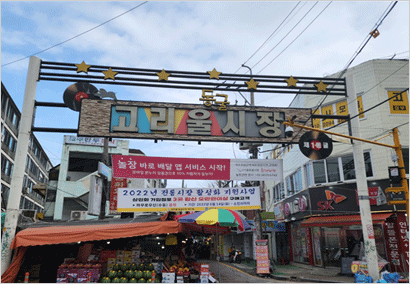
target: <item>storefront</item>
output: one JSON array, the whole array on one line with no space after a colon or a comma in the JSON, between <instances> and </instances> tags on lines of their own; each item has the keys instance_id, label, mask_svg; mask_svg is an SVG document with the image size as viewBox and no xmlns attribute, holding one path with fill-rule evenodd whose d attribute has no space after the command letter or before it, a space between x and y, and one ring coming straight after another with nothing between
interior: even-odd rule
<instances>
[{"instance_id":1,"label":"storefront","mask_svg":"<svg viewBox=\"0 0 410 284\"><path fill-rule=\"evenodd\" d=\"M174 220L168 220L144 222L135 222L125 219L118 219L105 222L101 221L79 221L73 224L69 224L27 228L17 233L12 245L15 255L11 264L2 276L2 282L8 283L24 281L25 272L30 272L30 282L50 283L87 282L98 282L119 281L127 283L135 281L156 282L164 281L163 277L169 277L174 275L173 284L179 276L183 282L190 282L195 277L199 279L200 265L192 260L189 264L186 258L186 247L189 242L189 235L183 225Z\"/></svg>"},{"instance_id":2,"label":"storefront","mask_svg":"<svg viewBox=\"0 0 410 284\"><path fill-rule=\"evenodd\" d=\"M323 187L315 187L301 192L275 205L275 218L280 222L285 222L290 230L289 243L291 261L299 262L322 267L331 266L340 267L342 258L347 257L358 260L364 256L362 231L360 214L356 188L356 183ZM406 234L408 227L405 216L405 205L388 206L384 189L390 186L387 180L368 182L370 202L372 214L374 237L379 258L388 262L388 269L392 272L402 272L408 270L408 238Z\"/></svg>"}]
</instances>

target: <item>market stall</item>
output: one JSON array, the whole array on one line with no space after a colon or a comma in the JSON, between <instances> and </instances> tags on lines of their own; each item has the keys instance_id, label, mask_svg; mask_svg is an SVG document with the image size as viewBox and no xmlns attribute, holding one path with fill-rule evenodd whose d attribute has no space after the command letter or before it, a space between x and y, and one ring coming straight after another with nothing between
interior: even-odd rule
<instances>
[{"instance_id":1,"label":"market stall","mask_svg":"<svg viewBox=\"0 0 410 284\"><path fill-rule=\"evenodd\" d=\"M78 224L68 224L43 227L29 228L23 230L16 234L12 244L11 249L15 250L15 255L11 264L2 276L2 282L11 283L15 281L21 271L20 270L23 260L29 251L39 246L44 246L42 250L53 249L53 246L45 246L46 245L63 245L64 249L69 245L69 251L78 253L73 257L68 257L59 263L53 263L61 269L57 274L57 269L54 271L55 279L62 278L59 282L72 281L68 279L75 274L78 281L85 282L98 282L111 265L121 265L121 270L127 271L123 265L131 265L132 261L137 259L136 254L138 250L138 246L128 248L116 249L114 254L110 249L104 249L103 242L106 246L110 241L113 242L118 239L135 238L141 236L167 236L167 234L180 234L183 230L182 225L176 221L165 221L124 223L119 220L119 223L103 224ZM140 245L139 262L144 264L144 271L151 271L151 280L152 278L152 266L148 263L147 259L161 258L161 256L153 255L148 256L148 252L144 252L141 248L143 241ZM56 276L67 275L62 277Z\"/></svg>"}]
</instances>

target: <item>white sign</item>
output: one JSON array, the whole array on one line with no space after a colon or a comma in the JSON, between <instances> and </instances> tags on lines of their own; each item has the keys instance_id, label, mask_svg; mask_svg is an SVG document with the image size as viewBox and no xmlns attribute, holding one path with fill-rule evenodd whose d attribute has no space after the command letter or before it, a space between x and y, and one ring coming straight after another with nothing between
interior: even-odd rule
<instances>
[{"instance_id":1,"label":"white sign","mask_svg":"<svg viewBox=\"0 0 410 284\"><path fill-rule=\"evenodd\" d=\"M156 211L200 211L215 208L220 208L236 210L249 210L261 208L260 199L260 187L237 187L233 188L143 188L119 188L117 199L117 212Z\"/></svg>"},{"instance_id":2,"label":"white sign","mask_svg":"<svg viewBox=\"0 0 410 284\"><path fill-rule=\"evenodd\" d=\"M230 180L238 180L261 181L267 180L278 181L283 181L283 160L251 159L232 159L230 165Z\"/></svg>"},{"instance_id":3,"label":"white sign","mask_svg":"<svg viewBox=\"0 0 410 284\"><path fill-rule=\"evenodd\" d=\"M104 138L84 137L80 137L68 135L64 135L64 143L67 144L87 145L92 146L103 146L104 144ZM109 147L117 147L117 141L116 139L112 139L112 141L109 141L108 144Z\"/></svg>"},{"instance_id":4,"label":"white sign","mask_svg":"<svg viewBox=\"0 0 410 284\"><path fill-rule=\"evenodd\" d=\"M88 210L88 215L92 215L99 216L101 207L102 192L103 186L102 178L101 178L97 176L91 176L90 185L89 197Z\"/></svg>"},{"instance_id":5,"label":"white sign","mask_svg":"<svg viewBox=\"0 0 410 284\"><path fill-rule=\"evenodd\" d=\"M103 163L102 162L98 162L98 173L104 176L108 179L110 178L111 174L111 169Z\"/></svg>"}]
</instances>

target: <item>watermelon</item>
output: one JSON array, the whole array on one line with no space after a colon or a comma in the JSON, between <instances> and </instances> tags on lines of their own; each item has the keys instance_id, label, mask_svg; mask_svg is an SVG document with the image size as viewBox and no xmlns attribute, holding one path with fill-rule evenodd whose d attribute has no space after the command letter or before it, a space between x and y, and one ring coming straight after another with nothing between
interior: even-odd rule
<instances>
[{"instance_id":1,"label":"watermelon","mask_svg":"<svg viewBox=\"0 0 410 284\"><path fill-rule=\"evenodd\" d=\"M130 280L129 278L129 283L138 283L138 280L135 278L131 278Z\"/></svg>"},{"instance_id":2,"label":"watermelon","mask_svg":"<svg viewBox=\"0 0 410 284\"><path fill-rule=\"evenodd\" d=\"M136 270L137 269L137 265L134 263L132 263L129 268L131 270Z\"/></svg>"},{"instance_id":3,"label":"watermelon","mask_svg":"<svg viewBox=\"0 0 410 284\"><path fill-rule=\"evenodd\" d=\"M142 271L136 270L134 272L134 276L137 280L138 279L142 278Z\"/></svg>"},{"instance_id":4,"label":"watermelon","mask_svg":"<svg viewBox=\"0 0 410 284\"><path fill-rule=\"evenodd\" d=\"M142 279L139 279L137 283L146 283L144 278L140 278Z\"/></svg>"},{"instance_id":5,"label":"watermelon","mask_svg":"<svg viewBox=\"0 0 410 284\"><path fill-rule=\"evenodd\" d=\"M143 272L143 277L146 279L150 279L151 277L151 272L146 270L146 271Z\"/></svg>"},{"instance_id":6,"label":"watermelon","mask_svg":"<svg viewBox=\"0 0 410 284\"><path fill-rule=\"evenodd\" d=\"M154 270L154 265L151 263L150 263L146 265L146 269L151 271Z\"/></svg>"},{"instance_id":7,"label":"watermelon","mask_svg":"<svg viewBox=\"0 0 410 284\"><path fill-rule=\"evenodd\" d=\"M115 270L110 270L109 272L108 270L107 276L112 279L116 277L117 273Z\"/></svg>"},{"instance_id":8,"label":"watermelon","mask_svg":"<svg viewBox=\"0 0 410 284\"><path fill-rule=\"evenodd\" d=\"M124 274L122 270L118 270L116 273L116 277L120 278L123 277L123 273Z\"/></svg>"},{"instance_id":9,"label":"watermelon","mask_svg":"<svg viewBox=\"0 0 410 284\"><path fill-rule=\"evenodd\" d=\"M128 278L124 277L120 278L120 283L128 283Z\"/></svg>"},{"instance_id":10,"label":"watermelon","mask_svg":"<svg viewBox=\"0 0 410 284\"><path fill-rule=\"evenodd\" d=\"M161 283L160 278L155 278L154 284L155 283Z\"/></svg>"},{"instance_id":11,"label":"watermelon","mask_svg":"<svg viewBox=\"0 0 410 284\"><path fill-rule=\"evenodd\" d=\"M142 263L139 264L137 269L141 271L144 271L145 265Z\"/></svg>"},{"instance_id":12,"label":"watermelon","mask_svg":"<svg viewBox=\"0 0 410 284\"><path fill-rule=\"evenodd\" d=\"M117 271L120 270L120 265L119 264L115 264L112 269L113 270Z\"/></svg>"},{"instance_id":13,"label":"watermelon","mask_svg":"<svg viewBox=\"0 0 410 284\"><path fill-rule=\"evenodd\" d=\"M120 278L116 277L113 279L112 279L111 283L120 283Z\"/></svg>"},{"instance_id":14,"label":"watermelon","mask_svg":"<svg viewBox=\"0 0 410 284\"><path fill-rule=\"evenodd\" d=\"M101 279L101 283L110 283L111 282L109 277L104 277Z\"/></svg>"},{"instance_id":15,"label":"watermelon","mask_svg":"<svg viewBox=\"0 0 410 284\"><path fill-rule=\"evenodd\" d=\"M132 278L134 276L134 272L132 270L128 270L126 271L125 271L123 275L125 276L123 277Z\"/></svg>"},{"instance_id":16,"label":"watermelon","mask_svg":"<svg viewBox=\"0 0 410 284\"><path fill-rule=\"evenodd\" d=\"M129 266L131 265L127 264L124 264L122 265L121 266L121 270L124 272L128 270L129 270Z\"/></svg>"}]
</instances>

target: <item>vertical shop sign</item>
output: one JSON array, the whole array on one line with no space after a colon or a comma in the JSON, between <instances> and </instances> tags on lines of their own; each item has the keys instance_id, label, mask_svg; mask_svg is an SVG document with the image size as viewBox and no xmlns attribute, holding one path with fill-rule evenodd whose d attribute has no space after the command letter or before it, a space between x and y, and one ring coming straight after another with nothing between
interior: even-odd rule
<instances>
[{"instance_id":1,"label":"vertical shop sign","mask_svg":"<svg viewBox=\"0 0 410 284\"><path fill-rule=\"evenodd\" d=\"M112 177L111 185L110 200L110 214L118 214L117 209L118 187L119 188L126 188L127 186L127 179L125 178L116 178Z\"/></svg>"},{"instance_id":2,"label":"vertical shop sign","mask_svg":"<svg viewBox=\"0 0 410 284\"><path fill-rule=\"evenodd\" d=\"M307 227L305 229L306 240L306 244L308 251L309 259L309 263L310 265L314 265L313 252L312 240L311 233L311 229Z\"/></svg>"},{"instance_id":3,"label":"vertical shop sign","mask_svg":"<svg viewBox=\"0 0 410 284\"><path fill-rule=\"evenodd\" d=\"M267 244L268 240L255 240L256 255L257 265L257 273L260 274L269 274L269 265L268 248Z\"/></svg>"},{"instance_id":4,"label":"vertical shop sign","mask_svg":"<svg viewBox=\"0 0 410 284\"><path fill-rule=\"evenodd\" d=\"M399 271L399 266L400 268L401 264L398 239L396 235L395 226L394 220L390 220L385 222L385 234L386 244L389 261L392 265L392 270L395 271Z\"/></svg>"},{"instance_id":5,"label":"vertical shop sign","mask_svg":"<svg viewBox=\"0 0 410 284\"><path fill-rule=\"evenodd\" d=\"M408 272L409 262L409 248L408 229L406 219L404 215L405 214L400 214L397 216L398 234L399 244L400 250L401 252L405 252L403 254L404 259L402 259L402 271L404 272Z\"/></svg>"}]
</instances>

